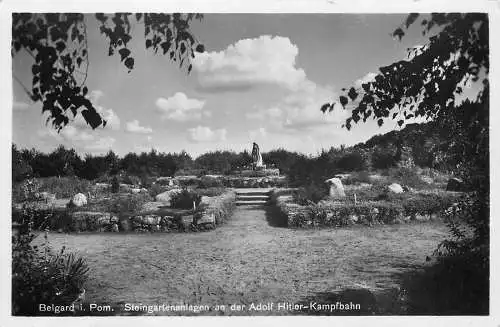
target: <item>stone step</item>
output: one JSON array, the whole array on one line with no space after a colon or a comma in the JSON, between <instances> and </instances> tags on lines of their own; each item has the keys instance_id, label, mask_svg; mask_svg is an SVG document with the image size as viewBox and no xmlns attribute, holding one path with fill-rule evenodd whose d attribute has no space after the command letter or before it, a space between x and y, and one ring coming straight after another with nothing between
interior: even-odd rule
<instances>
[{"instance_id":1,"label":"stone step","mask_svg":"<svg viewBox=\"0 0 500 327\"><path fill-rule=\"evenodd\" d=\"M267 195L237 195L237 198L235 198L239 201L250 201L261 200L265 201L269 200L269 196Z\"/></svg>"},{"instance_id":2,"label":"stone step","mask_svg":"<svg viewBox=\"0 0 500 327\"><path fill-rule=\"evenodd\" d=\"M236 195L239 196L270 196L272 192L268 191L250 191L244 190L246 191L236 191Z\"/></svg>"},{"instance_id":3,"label":"stone step","mask_svg":"<svg viewBox=\"0 0 500 327\"><path fill-rule=\"evenodd\" d=\"M269 202L268 201L260 200L255 200L253 201L237 201L234 203L238 206L249 205L265 205Z\"/></svg>"}]
</instances>

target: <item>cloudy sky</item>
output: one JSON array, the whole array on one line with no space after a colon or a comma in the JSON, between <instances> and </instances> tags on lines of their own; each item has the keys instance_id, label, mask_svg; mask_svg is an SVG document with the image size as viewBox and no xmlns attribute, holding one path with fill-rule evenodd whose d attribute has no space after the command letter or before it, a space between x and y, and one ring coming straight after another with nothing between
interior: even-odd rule
<instances>
[{"instance_id":1,"label":"cloudy sky","mask_svg":"<svg viewBox=\"0 0 500 327\"><path fill-rule=\"evenodd\" d=\"M93 130L79 118L58 133L46 124L39 103L31 103L19 84L14 81L13 130L13 142L20 146L49 151L59 144L75 148L80 153L102 153L112 149L120 155L130 152L148 151L152 148L167 152L176 152L185 150L195 156L210 150L251 150L252 141L258 142L263 152L280 147L313 155L326 148L343 144L350 145L366 140L373 135L396 129L397 125L392 122L380 128L373 121L355 127L350 131L340 128L348 113L340 109L324 116L319 109L323 103L337 97L341 89L371 78L379 67L407 57L406 48L426 43L417 27L400 42L392 38L389 34L404 21L406 15L382 14L207 14L202 21L192 25L192 31L206 47L207 52L197 55L193 62L193 69L190 75L162 55L156 55L144 48L143 25L133 25L130 48L135 59L135 68L130 74L120 61L119 55L108 57L106 39L99 33L97 23L92 15L86 16L89 38L89 55L90 63L87 85L100 113L109 122L106 127ZM26 85L30 85L31 57L21 54L13 58L13 73Z\"/></svg>"}]
</instances>

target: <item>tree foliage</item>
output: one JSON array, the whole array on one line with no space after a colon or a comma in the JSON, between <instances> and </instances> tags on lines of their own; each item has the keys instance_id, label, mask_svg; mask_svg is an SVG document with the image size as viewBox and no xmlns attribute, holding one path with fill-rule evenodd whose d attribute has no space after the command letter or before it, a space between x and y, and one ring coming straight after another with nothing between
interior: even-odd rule
<instances>
[{"instance_id":1,"label":"tree foliage","mask_svg":"<svg viewBox=\"0 0 500 327\"><path fill-rule=\"evenodd\" d=\"M422 117L430 120L429 127L438 132L440 142L435 147L435 156L442 154L442 161L453 163L452 171L463 179L469 189L473 190L456 203L446 214L447 223L450 230L450 237L442 242L436 251L448 267L467 267L481 287L470 294L462 292L464 285L453 285L451 289L458 290L454 295L469 304L481 302L480 307L487 307L488 299L489 245L489 51L488 18L486 14L475 13L434 13L427 17L421 17L422 34L426 35L438 30L423 47L409 49L408 58L381 68L374 80L362 84L360 88L353 87L345 89L339 100L342 107L350 106L351 114L344 125L349 130L353 123L366 122L370 117L376 120L379 126L389 119L397 120L400 126L413 117ZM407 29L419 20L420 14L410 14L404 23L391 34L401 40ZM468 99L461 104L458 100L470 81L480 86L476 99ZM327 103L320 108L324 112L333 110L335 103ZM461 268L452 270L455 275L468 274ZM457 260L463 264L456 265Z\"/></svg>"},{"instance_id":2,"label":"tree foliage","mask_svg":"<svg viewBox=\"0 0 500 327\"><path fill-rule=\"evenodd\" d=\"M422 18L421 23L424 35L432 32L433 28L440 29L440 32L430 37L427 45L408 49L408 58L380 68L375 80L364 83L358 88L354 86L344 90L345 94L338 97L342 107L352 106L351 116L346 121L344 126L350 130L353 123L364 122L371 117L381 126L387 119L397 120L400 126L407 120L414 117L422 117L437 120L444 119L456 104L455 97L462 93L469 80L473 82L481 81L483 88L478 97L477 102L488 91L489 54L488 31L488 19L486 14L474 13L461 14L457 13L433 13L427 18ZM417 14L410 14L404 24L393 32L394 37L403 38L405 31L421 17ZM321 111L333 111L335 102L323 104Z\"/></svg>"},{"instance_id":3,"label":"tree foliage","mask_svg":"<svg viewBox=\"0 0 500 327\"><path fill-rule=\"evenodd\" d=\"M106 124L89 98L86 82L90 63L86 21L88 17L80 13L49 13L45 14L25 13L13 13L11 53L13 58L23 49L34 59L31 69L33 77L31 88L25 87L17 77L15 77L34 102L40 101L43 106L42 112L48 112L47 123L51 122L54 127L59 130L69 123L71 118L81 114L85 120L93 129ZM145 47L157 53L161 49L163 55L168 54L170 60L177 62L190 72L192 67L189 59L194 58L196 52L204 52L204 46L196 40L188 28L192 20L203 18L200 14L117 13L110 14L96 13L95 17L99 23L100 32L109 40L108 55L118 54L121 61L129 72L134 68L135 60L128 46L131 39L131 20L144 24L145 34Z\"/></svg>"}]
</instances>

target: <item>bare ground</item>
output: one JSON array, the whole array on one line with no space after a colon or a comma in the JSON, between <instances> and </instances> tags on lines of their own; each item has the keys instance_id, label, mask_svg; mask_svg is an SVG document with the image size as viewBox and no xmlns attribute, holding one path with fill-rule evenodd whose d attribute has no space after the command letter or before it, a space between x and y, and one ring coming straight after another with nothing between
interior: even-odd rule
<instances>
[{"instance_id":1,"label":"bare ground","mask_svg":"<svg viewBox=\"0 0 500 327\"><path fill-rule=\"evenodd\" d=\"M200 313L204 315L273 315L294 314L340 314L338 312L319 312L311 308L298 311L277 310L278 303L287 302L308 305L312 302L323 303L347 302L360 303L361 310L341 314L400 314L402 309L401 298L405 296L398 289L402 275L423 265L426 257L446 235L446 227L438 222L370 227L361 226L338 229L296 230L283 228L270 209L238 207L228 224L210 232L179 234L125 234L121 233L73 234L51 234L49 238L52 246L57 249L64 245L70 250L78 252L86 257L91 268L91 278L86 287L86 303L112 304L116 315L125 303L141 304L186 304L214 306L224 304L227 309ZM265 311L249 310L252 305L274 303L273 310ZM247 305L243 311L229 311L230 304ZM189 312L156 312L153 314L194 314Z\"/></svg>"}]
</instances>

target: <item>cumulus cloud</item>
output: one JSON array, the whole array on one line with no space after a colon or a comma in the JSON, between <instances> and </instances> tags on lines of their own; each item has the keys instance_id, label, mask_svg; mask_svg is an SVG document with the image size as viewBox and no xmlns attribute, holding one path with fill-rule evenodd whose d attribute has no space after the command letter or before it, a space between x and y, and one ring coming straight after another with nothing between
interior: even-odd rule
<instances>
[{"instance_id":1,"label":"cumulus cloud","mask_svg":"<svg viewBox=\"0 0 500 327\"><path fill-rule=\"evenodd\" d=\"M202 109L205 105L205 101L200 100L196 99L192 99L188 98L185 94L181 92L177 92L172 96L166 99L161 97L156 100L156 109L161 115L162 119L167 119L177 121L182 121L199 120L202 116ZM209 115L208 111L205 115Z\"/></svg>"},{"instance_id":2,"label":"cumulus cloud","mask_svg":"<svg viewBox=\"0 0 500 327\"><path fill-rule=\"evenodd\" d=\"M101 137L103 138L99 138L96 142L89 144L85 145L84 148L91 151L107 151L111 149L114 144L116 140L114 138L110 137Z\"/></svg>"},{"instance_id":3,"label":"cumulus cloud","mask_svg":"<svg viewBox=\"0 0 500 327\"><path fill-rule=\"evenodd\" d=\"M302 84L300 90L289 94L282 99L279 103L265 111L264 119L279 125L283 131L288 130L303 130L315 128L319 126L326 126L341 122L347 117L347 111L343 110L338 107L332 113L323 114L320 109L323 104L337 98L336 93L332 91L332 87L322 86L318 85L311 81L307 81Z\"/></svg>"},{"instance_id":4,"label":"cumulus cloud","mask_svg":"<svg viewBox=\"0 0 500 327\"><path fill-rule=\"evenodd\" d=\"M359 88L364 84L368 82L371 82L375 80L375 78L378 74L371 72L370 72L361 78L355 81L354 85L358 88Z\"/></svg>"},{"instance_id":5,"label":"cumulus cloud","mask_svg":"<svg viewBox=\"0 0 500 327\"><path fill-rule=\"evenodd\" d=\"M245 113L245 116L249 119L264 120L275 119L281 117L283 114L283 110L277 107L272 107L267 109L262 109L262 108L258 110L253 112L249 112Z\"/></svg>"},{"instance_id":6,"label":"cumulus cloud","mask_svg":"<svg viewBox=\"0 0 500 327\"><path fill-rule=\"evenodd\" d=\"M146 134L152 133L153 131L151 127L147 127L141 126L140 125L138 120L132 120L134 121L127 122L125 127L126 131L133 133Z\"/></svg>"},{"instance_id":7,"label":"cumulus cloud","mask_svg":"<svg viewBox=\"0 0 500 327\"><path fill-rule=\"evenodd\" d=\"M260 128L254 130L250 130L249 133L249 137L254 140L259 138L263 138L267 136L267 132L265 128L264 127L260 127Z\"/></svg>"},{"instance_id":8,"label":"cumulus cloud","mask_svg":"<svg viewBox=\"0 0 500 327\"><path fill-rule=\"evenodd\" d=\"M106 122L105 129L118 130L120 129L121 122L120 119L113 109L107 108L97 104L98 100L105 94L99 90L93 90L89 96L90 99L93 103L96 110ZM90 127L85 120L81 114L79 114L73 119L72 124L75 126L81 128L88 128Z\"/></svg>"},{"instance_id":9,"label":"cumulus cloud","mask_svg":"<svg viewBox=\"0 0 500 327\"><path fill-rule=\"evenodd\" d=\"M71 143L79 142L90 141L94 139L93 135L85 131L83 131L71 125L67 125L58 133L55 129L51 128L44 129L39 131L38 134L41 137L51 137L59 141L67 141Z\"/></svg>"},{"instance_id":10,"label":"cumulus cloud","mask_svg":"<svg viewBox=\"0 0 500 327\"><path fill-rule=\"evenodd\" d=\"M104 92L100 90L92 90L89 94L89 99L93 102L97 102L104 94Z\"/></svg>"},{"instance_id":11,"label":"cumulus cloud","mask_svg":"<svg viewBox=\"0 0 500 327\"><path fill-rule=\"evenodd\" d=\"M205 126L198 126L195 128L188 128L188 136L191 141L196 142L215 142L222 141L226 140L227 129L221 129L213 130L209 127Z\"/></svg>"},{"instance_id":12,"label":"cumulus cloud","mask_svg":"<svg viewBox=\"0 0 500 327\"><path fill-rule=\"evenodd\" d=\"M234 44L219 52L207 52L196 55L192 62L194 71L197 75L200 87L207 91L222 91L248 89L258 85L276 84L294 90L306 77L305 71L295 66L299 48L286 37L264 35L257 38L240 40Z\"/></svg>"}]
</instances>

